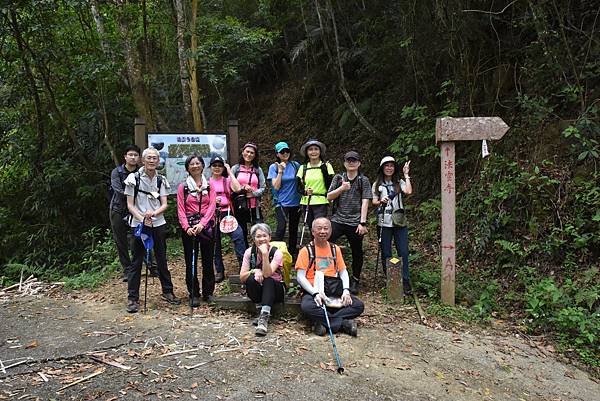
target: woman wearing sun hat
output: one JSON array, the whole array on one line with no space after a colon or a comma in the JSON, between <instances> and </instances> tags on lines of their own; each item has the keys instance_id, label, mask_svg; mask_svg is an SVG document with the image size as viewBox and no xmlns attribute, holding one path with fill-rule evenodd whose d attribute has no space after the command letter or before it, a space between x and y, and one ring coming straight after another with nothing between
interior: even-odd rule
<instances>
[{"instance_id":1,"label":"woman wearing sun hat","mask_svg":"<svg viewBox=\"0 0 600 401\"><path fill-rule=\"evenodd\" d=\"M410 161L406 162L401 170L394 157L388 156L381 159L377 177L372 187L373 197L372 202L374 206L378 208L378 225L381 231L382 262L385 273L387 259L392 256L392 240L395 241L396 249L403 262L403 281L405 293L410 294L411 290L409 274L408 229L402 199L402 193L408 195L412 194L412 187L410 177ZM400 171L403 173L404 179L400 179Z\"/></svg>"},{"instance_id":2,"label":"woman wearing sun hat","mask_svg":"<svg viewBox=\"0 0 600 401\"><path fill-rule=\"evenodd\" d=\"M291 159L291 152L287 142L278 142L275 146L276 158L276 162L270 165L268 172L267 179L272 189L273 199L273 203L277 225L276 231L273 237L274 241L283 241L287 223L289 222L289 231L288 248L292 255L296 253L297 244L299 216L300 216L299 208L301 195L298 189L298 183L296 179L296 175L300 167L300 163Z\"/></svg>"},{"instance_id":3,"label":"woman wearing sun hat","mask_svg":"<svg viewBox=\"0 0 600 401\"><path fill-rule=\"evenodd\" d=\"M327 199L327 191L335 173L330 163L325 161L326 146L321 142L315 139L309 139L301 148L300 152L305 158L304 163L298 171L296 176L299 181L299 186L304 195L301 199L300 203L304 208L303 214L306 218L305 225L310 233L313 220L319 217L326 217L329 203Z\"/></svg>"}]
</instances>

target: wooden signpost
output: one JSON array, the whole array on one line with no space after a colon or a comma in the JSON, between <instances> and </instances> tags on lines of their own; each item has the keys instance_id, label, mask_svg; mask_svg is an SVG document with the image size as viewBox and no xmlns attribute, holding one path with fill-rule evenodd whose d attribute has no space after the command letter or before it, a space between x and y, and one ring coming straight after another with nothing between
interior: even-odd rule
<instances>
[{"instance_id":1,"label":"wooden signpost","mask_svg":"<svg viewBox=\"0 0 600 401\"><path fill-rule=\"evenodd\" d=\"M455 182L455 141L476 140L497 140L502 138L509 128L507 124L499 117L484 117L452 118L448 117L436 119L436 143L440 143L441 149L441 208L442 222L441 245L441 294L442 302L451 305L455 304L456 237L455 232L455 197L456 193Z\"/></svg>"}]
</instances>

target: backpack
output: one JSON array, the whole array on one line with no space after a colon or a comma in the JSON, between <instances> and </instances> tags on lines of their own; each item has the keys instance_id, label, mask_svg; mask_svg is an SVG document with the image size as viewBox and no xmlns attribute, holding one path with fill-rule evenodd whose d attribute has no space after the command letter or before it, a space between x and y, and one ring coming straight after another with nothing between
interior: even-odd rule
<instances>
[{"instance_id":1,"label":"backpack","mask_svg":"<svg viewBox=\"0 0 600 401\"><path fill-rule=\"evenodd\" d=\"M235 211L247 211L250 209L248 199L246 196L245 191L241 191L233 194L232 201ZM251 181L253 174L256 174L254 169L256 168L252 167L248 180L249 186ZM241 169L239 169L234 173L234 177L237 179Z\"/></svg>"},{"instance_id":2,"label":"backpack","mask_svg":"<svg viewBox=\"0 0 600 401\"><path fill-rule=\"evenodd\" d=\"M339 275L339 271L337 267L337 254L336 247L333 243L329 243L336 273L336 276L333 277L327 276L324 277L324 291L326 296L331 297L341 297L343 293L343 283ZM309 263L307 269L307 273L312 266L316 273L316 267L314 267L316 257L316 253L315 246L312 240L306 247L308 251L309 255Z\"/></svg>"},{"instance_id":3,"label":"backpack","mask_svg":"<svg viewBox=\"0 0 600 401\"><path fill-rule=\"evenodd\" d=\"M270 244L273 247L275 247L281 251L283 256L283 280L287 287L289 286L290 280L290 273L293 267L293 258L288 249L287 244L283 241L271 241Z\"/></svg>"},{"instance_id":4,"label":"backpack","mask_svg":"<svg viewBox=\"0 0 600 401\"><path fill-rule=\"evenodd\" d=\"M137 197L138 193L142 193L147 195L151 195L151 193L140 189L140 175L139 170L133 173L135 178L134 195L134 204ZM157 183L158 191L160 194L160 190L162 183L163 177L157 173ZM127 209L127 213L123 219L130 225L133 217Z\"/></svg>"},{"instance_id":5,"label":"backpack","mask_svg":"<svg viewBox=\"0 0 600 401\"><path fill-rule=\"evenodd\" d=\"M107 198L109 202L110 203L111 203L114 196L115 196L115 192L112 186L112 181L110 176L106 182L107 186ZM116 167L121 183L123 183L127 177L130 173L129 171L125 169L123 165L121 164Z\"/></svg>"},{"instance_id":6,"label":"backpack","mask_svg":"<svg viewBox=\"0 0 600 401\"><path fill-rule=\"evenodd\" d=\"M270 187L272 198L272 202L273 206L278 204L278 199L276 191L271 181L271 189ZM294 177L296 176L298 171L300 167L300 163L296 162L298 161L291 161L289 162L292 166L294 169Z\"/></svg>"},{"instance_id":7,"label":"backpack","mask_svg":"<svg viewBox=\"0 0 600 401\"><path fill-rule=\"evenodd\" d=\"M298 185L299 190L303 195L305 191L304 189L305 181L307 170L312 169L320 169L325 183L326 193L330 186L334 175L329 174L327 167L331 165L328 161L323 163L318 167L311 167L309 162L305 163L307 164L303 166L303 172L302 177ZM315 195L326 196L327 193L322 194L314 193L312 194Z\"/></svg>"}]
</instances>

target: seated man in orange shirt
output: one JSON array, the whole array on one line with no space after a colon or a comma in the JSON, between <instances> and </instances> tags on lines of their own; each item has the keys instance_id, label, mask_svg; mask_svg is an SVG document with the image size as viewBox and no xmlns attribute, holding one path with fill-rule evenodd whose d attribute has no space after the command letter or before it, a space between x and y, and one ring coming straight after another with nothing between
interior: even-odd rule
<instances>
[{"instance_id":1,"label":"seated man in orange shirt","mask_svg":"<svg viewBox=\"0 0 600 401\"><path fill-rule=\"evenodd\" d=\"M326 304L330 324L333 333L340 331L357 337L357 325L354 319L364 311L364 305L362 301L349 293L349 277L340 247L328 242L332 230L330 221L326 218L322 217L314 220L312 226L313 241L300 250L295 267L297 271L297 280L304 291L301 303L301 311L312 321L315 334L322 336L326 334L326 320L322 306ZM324 290L320 291L315 284L316 271L322 273L324 277ZM339 304L333 301L331 297L341 297ZM338 280L332 279L338 276Z\"/></svg>"}]
</instances>

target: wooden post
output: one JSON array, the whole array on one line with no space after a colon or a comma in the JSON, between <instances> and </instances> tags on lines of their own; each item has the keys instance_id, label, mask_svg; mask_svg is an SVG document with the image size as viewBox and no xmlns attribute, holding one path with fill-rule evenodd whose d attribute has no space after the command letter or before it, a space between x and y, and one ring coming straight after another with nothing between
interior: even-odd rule
<instances>
[{"instance_id":1,"label":"wooden post","mask_svg":"<svg viewBox=\"0 0 600 401\"><path fill-rule=\"evenodd\" d=\"M441 296L442 300L445 304L454 305L455 301L455 207L455 142L444 142L441 146L441 213L442 217L441 238L442 271L441 280Z\"/></svg>"},{"instance_id":2,"label":"wooden post","mask_svg":"<svg viewBox=\"0 0 600 401\"><path fill-rule=\"evenodd\" d=\"M402 303L404 296L403 291L402 268L402 259L395 258L390 258L386 261L387 271L386 283L388 299L394 303Z\"/></svg>"},{"instance_id":3,"label":"wooden post","mask_svg":"<svg viewBox=\"0 0 600 401\"><path fill-rule=\"evenodd\" d=\"M450 305L455 305L456 239L455 206L456 198L455 175L455 141L472 140L497 140L502 138L509 128L507 124L499 117L477 117L455 118L447 117L436 119L436 143L441 143L441 212L442 216L441 239L441 297L443 302Z\"/></svg>"},{"instance_id":4,"label":"wooden post","mask_svg":"<svg viewBox=\"0 0 600 401\"><path fill-rule=\"evenodd\" d=\"M134 139L135 143L142 151L147 148L147 141L146 132L145 121L143 117L135 117L134 135Z\"/></svg>"},{"instance_id":5,"label":"wooden post","mask_svg":"<svg viewBox=\"0 0 600 401\"><path fill-rule=\"evenodd\" d=\"M229 145L229 153L227 162L232 165L237 163L237 157L239 153L239 139L238 124L238 120L233 119L228 121Z\"/></svg>"}]
</instances>

